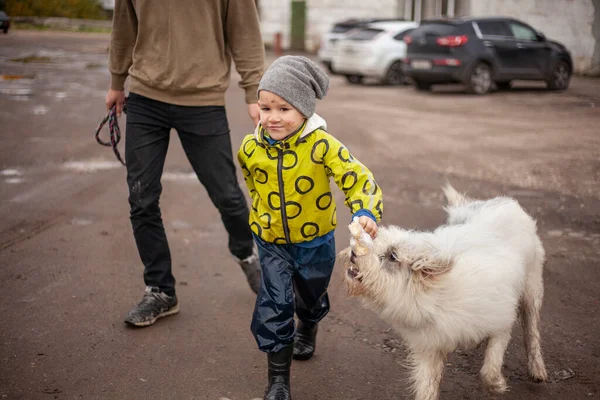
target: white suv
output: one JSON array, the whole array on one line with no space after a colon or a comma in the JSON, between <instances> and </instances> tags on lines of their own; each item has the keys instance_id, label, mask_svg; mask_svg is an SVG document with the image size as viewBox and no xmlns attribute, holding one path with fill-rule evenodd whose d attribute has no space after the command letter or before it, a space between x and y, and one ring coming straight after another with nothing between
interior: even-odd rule
<instances>
[{"instance_id":1,"label":"white suv","mask_svg":"<svg viewBox=\"0 0 600 400\"><path fill-rule=\"evenodd\" d=\"M345 37L355 29L363 27L373 22L396 21L404 21L404 19L398 18L393 19L391 18L369 18L367 19L350 19L335 23L329 32L324 35L321 40L321 44L318 53L319 61L323 63L328 68L331 73L335 74L335 71L333 70L331 65L337 42Z\"/></svg>"},{"instance_id":2,"label":"white suv","mask_svg":"<svg viewBox=\"0 0 600 400\"><path fill-rule=\"evenodd\" d=\"M379 22L371 23L364 27L354 30L342 39L338 41L332 61L332 68L338 74L344 75L350 83L362 83L364 77L374 78L390 85L398 85L406 82L403 67L403 61L406 57L407 46L403 39L405 35L417 27L419 23L408 21L400 22Z\"/></svg>"}]
</instances>

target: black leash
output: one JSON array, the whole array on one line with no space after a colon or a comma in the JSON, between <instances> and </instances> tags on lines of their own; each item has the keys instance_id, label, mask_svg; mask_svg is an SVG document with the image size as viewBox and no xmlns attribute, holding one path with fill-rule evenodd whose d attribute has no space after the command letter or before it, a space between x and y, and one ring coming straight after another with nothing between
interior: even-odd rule
<instances>
[{"instance_id":1,"label":"black leash","mask_svg":"<svg viewBox=\"0 0 600 400\"><path fill-rule=\"evenodd\" d=\"M119 161L124 165L126 165L125 161L123 160L117 147L117 146L121 139L121 134L120 129L118 124L118 120L116 110L116 104L111 107L111 108L107 113L103 120L100 123L96 131L95 136L97 142L103 146L112 147L114 153ZM107 142L102 140L100 137L100 133L102 129L108 121L109 135L110 141ZM123 112L126 112L126 103L127 99L126 97L123 107Z\"/></svg>"}]
</instances>

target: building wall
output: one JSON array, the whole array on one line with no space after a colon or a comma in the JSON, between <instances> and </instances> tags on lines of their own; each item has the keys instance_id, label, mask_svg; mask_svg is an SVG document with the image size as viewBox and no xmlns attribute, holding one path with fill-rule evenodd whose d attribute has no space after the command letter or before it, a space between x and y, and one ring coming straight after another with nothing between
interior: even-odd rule
<instances>
[{"instance_id":1,"label":"building wall","mask_svg":"<svg viewBox=\"0 0 600 400\"><path fill-rule=\"evenodd\" d=\"M592 57L592 67L590 68L589 75L600 76L600 0L594 0L593 2L595 9L595 15L593 29L593 34L596 42L595 47L594 55Z\"/></svg>"},{"instance_id":2,"label":"building wall","mask_svg":"<svg viewBox=\"0 0 600 400\"><path fill-rule=\"evenodd\" d=\"M275 34L279 31L282 35L284 40L283 44L284 48L288 48L290 43L291 15L291 1L287 0L259 0L259 11L261 22L261 28L263 40L267 46L273 46Z\"/></svg>"},{"instance_id":3,"label":"building wall","mask_svg":"<svg viewBox=\"0 0 600 400\"><path fill-rule=\"evenodd\" d=\"M307 51L317 51L321 36L327 32L335 22L351 18L364 17L380 17L391 18L401 16L404 9L404 0L371 0L367 1L361 0L307 0L306 47ZM290 43L291 0L259 0L259 6L263 39L267 45L273 45L275 34L279 31L282 35L282 44L284 48L288 48Z\"/></svg>"},{"instance_id":4,"label":"building wall","mask_svg":"<svg viewBox=\"0 0 600 400\"><path fill-rule=\"evenodd\" d=\"M457 0L457 15L464 16L507 16L519 19L529 24L546 35L549 39L553 39L562 43L571 51L576 71L586 73L593 71L600 59L600 9L598 0L498 0L492 1L470 0Z\"/></svg>"}]
</instances>

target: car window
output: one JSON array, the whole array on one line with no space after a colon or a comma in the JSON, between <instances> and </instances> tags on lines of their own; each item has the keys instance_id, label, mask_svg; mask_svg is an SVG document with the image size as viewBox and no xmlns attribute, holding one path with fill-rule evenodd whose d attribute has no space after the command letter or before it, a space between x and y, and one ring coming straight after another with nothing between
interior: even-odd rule
<instances>
[{"instance_id":1,"label":"car window","mask_svg":"<svg viewBox=\"0 0 600 400\"><path fill-rule=\"evenodd\" d=\"M380 29L370 28L362 28L364 29L359 29L354 33L350 35L347 39L354 40L362 41L371 40L375 38L377 36L384 31Z\"/></svg>"},{"instance_id":2,"label":"car window","mask_svg":"<svg viewBox=\"0 0 600 400\"><path fill-rule=\"evenodd\" d=\"M446 23L432 22L426 22L419 27L415 29L415 34L419 33L420 34L425 35L444 36L449 35L457 31L457 26L453 24Z\"/></svg>"},{"instance_id":3,"label":"car window","mask_svg":"<svg viewBox=\"0 0 600 400\"><path fill-rule=\"evenodd\" d=\"M406 35L413 31L415 29L413 28L406 30L395 35L393 39L396 40L400 40L398 41L404 40L405 35Z\"/></svg>"},{"instance_id":4,"label":"car window","mask_svg":"<svg viewBox=\"0 0 600 400\"><path fill-rule=\"evenodd\" d=\"M479 28L482 35L489 36L499 36L512 37L513 35L509 27L505 22L501 21L478 21L476 23Z\"/></svg>"},{"instance_id":5,"label":"car window","mask_svg":"<svg viewBox=\"0 0 600 400\"><path fill-rule=\"evenodd\" d=\"M537 41L537 36L536 32L532 29L521 24L512 22L508 24L514 36L518 39L526 40Z\"/></svg>"},{"instance_id":6,"label":"car window","mask_svg":"<svg viewBox=\"0 0 600 400\"><path fill-rule=\"evenodd\" d=\"M331 33L345 33L354 28L354 26L348 25L347 25L338 24L334 25L331 31Z\"/></svg>"}]
</instances>

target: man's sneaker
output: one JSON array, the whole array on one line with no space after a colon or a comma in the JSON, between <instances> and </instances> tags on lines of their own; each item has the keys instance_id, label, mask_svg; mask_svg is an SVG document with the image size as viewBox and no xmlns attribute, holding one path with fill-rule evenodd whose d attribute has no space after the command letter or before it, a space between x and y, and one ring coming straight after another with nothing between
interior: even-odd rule
<instances>
[{"instance_id":1,"label":"man's sneaker","mask_svg":"<svg viewBox=\"0 0 600 400\"><path fill-rule=\"evenodd\" d=\"M131 310L129 312L126 316L124 322L130 325L141 327L152 325L159 318L175 314L179 312L178 301L176 295L169 296L160 291L158 287L153 287L147 286L143 298L141 302Z\"/></svg>"},{"instance_id":2,"label":"man's sneaker","mask_svg":"<svg viewBox=\"0 0 600 400\"><path fill-rule=\"evenodd\" d=\"M252 255L244 259L240 259L235 257L242 269L252 290L257 294L258 294L260 286L260 282L261 268L260 262L258 254L254 251Z\"/></svg>"}]
</instances>

